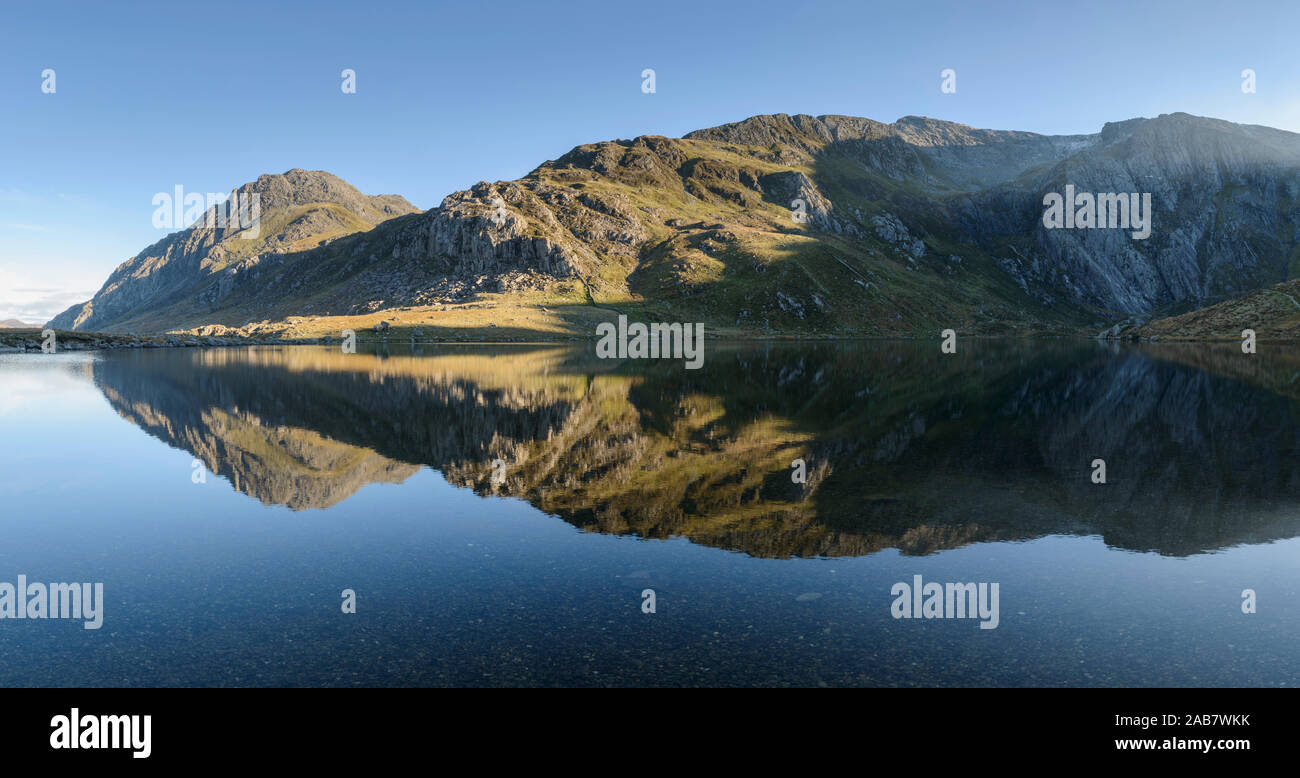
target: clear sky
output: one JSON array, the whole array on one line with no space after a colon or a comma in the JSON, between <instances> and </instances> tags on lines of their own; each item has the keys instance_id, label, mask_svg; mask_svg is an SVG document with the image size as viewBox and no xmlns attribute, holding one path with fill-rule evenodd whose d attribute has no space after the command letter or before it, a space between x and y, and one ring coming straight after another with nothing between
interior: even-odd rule
<instances>
[{"instance_id":1,"label":"clear sky","mask_svg":"<svg viewBox=\"0 0 1300 778\"><path fill-rule=\"evenodd\" d=\"M1054 133L1096 132L1104 122L1178 111L1300 131L1300 5L1287 3L1157 2L795 2L459 0L455 2L150 2L22 3L6 0L0 13L0 317L40 322L94 293L114 267L168 233L152 226L153 196L182 185L188 192L225 192L260 175L297 167L328 170L370 194L398 193L425 210L478 181L516 178L581 143L651 134L674 135L763 113L843 113L886 121L921 114L982 127ZM940 71L956 70L956 93L942 93ZM1243 94L1241 70L1254 69L1258 91ZM356 94L343 94L341 71L356 71ZM655 69L656 92L643 94L641 72ZM55 93L42 92L42 70L55 70Z\"/></svg>"}]
</instances>

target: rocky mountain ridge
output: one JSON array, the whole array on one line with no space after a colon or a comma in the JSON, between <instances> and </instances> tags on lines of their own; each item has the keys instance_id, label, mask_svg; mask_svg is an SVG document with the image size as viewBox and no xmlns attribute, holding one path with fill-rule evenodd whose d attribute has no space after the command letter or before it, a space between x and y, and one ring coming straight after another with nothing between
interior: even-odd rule
<instances>
[{"instance_id":1,"label":"rocky mountain ridge","mask_svg":"<svg viewBox=\"0 0 1300 778\"><path fill-rule=\"evenodd\" d=\"M331 318L405 309L436 311L473 302L573 309L591 307L668 320L706 321L720 335L906 335L951 327L968 333L1098 331L1118 320L1191 310L1285 280L1300 266L1300 134L1180 114L1108 123L1097 134L1060 136L982 129L923 117L905 117L889 125L860 117L774 114L689 133L680 139L652 136L582 145L515 181L481 182L422 214L395 196L367 197L330 174L297 170L244 185L263 196L263 231L257 242L196 227L169 236L118 268L94 299L55 318L54 328L132 332L242 326L300 316ZM1084 193L1148 193L1152 203L1150 239L1136 240L1120 229L1048 229L1043 222L1043 197L1068 185Z\"/></svg>"}]
</instances>

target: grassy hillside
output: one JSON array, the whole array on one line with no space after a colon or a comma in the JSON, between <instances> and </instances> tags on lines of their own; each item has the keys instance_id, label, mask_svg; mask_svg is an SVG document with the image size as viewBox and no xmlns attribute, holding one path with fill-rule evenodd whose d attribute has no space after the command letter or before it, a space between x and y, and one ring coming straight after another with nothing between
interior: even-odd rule
<instances>
[{"instance_id":1,"label":"grassy hillside","mask_svg":"<svg viewBox=\"0 0 1300 778\"><path fill-rule=\"evenodd\" d=\"M1161 318L1141 326L1129 328L1120 333L1120 337L1150 340L1195 340L1242 341L1242 330L1251 329L1255 331L1257 341L1276 341L1295 342L1300 339L1300 279L1295 279L1255 291L1242 297L1179 315Z\"/></svg>"}]
</instances>

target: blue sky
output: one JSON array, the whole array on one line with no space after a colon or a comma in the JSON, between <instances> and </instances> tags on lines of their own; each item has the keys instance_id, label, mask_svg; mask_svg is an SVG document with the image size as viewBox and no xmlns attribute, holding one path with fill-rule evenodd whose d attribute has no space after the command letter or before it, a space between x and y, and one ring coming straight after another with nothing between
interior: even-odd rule
<instances>
[{"instance_id":1,"label":"blue sky","mask_svg":"<svg viewBox=\"0 0 1300 778\"><path fill-rule=\"evenodd\" d=\"M581 143L648 134L675 135L761 113L843 113L890 121L905 115L926 115L984 127L1052 133L1096 132L1104 122L1179 111L1300 131L1300 57L1294 56L1300 6L1199 2L1085 3L975 2L521 2L131 3L7 3L0 15L0 317L41 321L95 292L112 269L168 232L152 227L153 195L182 185L189 192L225 192L260 175L297 167L329 170L370 194L398 193L425 209L477 181L516 178ZM940 92L940 71L957 70L956 94ZM1257 93L1243 94L1241 70L1257 72ZM641 71L656 70L656 93L641 92ZM340 90L345 67L357 73L356 94ZM41 72L55 69L56 93L43 94Z\"/></svg>"}]
</instances>

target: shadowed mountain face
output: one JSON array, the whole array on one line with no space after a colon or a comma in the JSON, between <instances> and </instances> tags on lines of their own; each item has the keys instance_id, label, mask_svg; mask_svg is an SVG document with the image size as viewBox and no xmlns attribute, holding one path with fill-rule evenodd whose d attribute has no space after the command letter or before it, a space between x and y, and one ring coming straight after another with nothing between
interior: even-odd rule
<instances>
[{"instance_id":1,"label":"shadowed mountain face","mask_svg":"<svg viewBox=\"0 0 1300 778\"><path fill-rule=\"evenodd\" d=\"M240 190L264 194L263 238L251 242L218 230L188 229L170 236L121 266L94 299L55 318L53 327L138 332L284 320L291 316L344 316L481 301L534 305L621 305L667 321L688 319L736 333L802 332L881 335L955 328L968 332L1093 327L1122 315L1181 312L1294 277L1300 240L1300 134L1180 114L1108 123L1096 134L1061 136L981 129L917 116L887 124L859 117L774 114L670 138L651 136L581 145L514 181L475 184L422 214L396 196L367 197L327 173L299 171L264 177ZM1135 240L1130 229L1048 229L1044 224L1044 196L1069 187L1081 194L1150 194L1150 236Z\"/></svg>"},{"instance_id":2,"label":"shadowed mountain face","mask_svg":"<svg viewBox=\"0 0 1300 778\"><path fill-rule=\"evenodd\" d=\"M970 341L957 356L909 343L716 348L700 371L683 371L675 364L599 362L578 349L490 349L348 355L322 348L107 353L93 364L93 380L120 415L170 445L184 449L252 498L297 509L330 507L370 482L398 483L425 465L484 496L515 496L584 530L656 538L677 537L762 557L865 555L888 547L918 555L978 542L1030 539L1049 534L1099 534L1113 547L1180 555L1300 535L1300 520L1290 508L1300 497L1300 431L1295 364L1242 355L1239 350L1115 349L1094 345ZM1093 459L1106 460L1107 484L1092 483ZM806 463L806 483L793 482L791 462Z\"/></svg>"}]
</instances>

